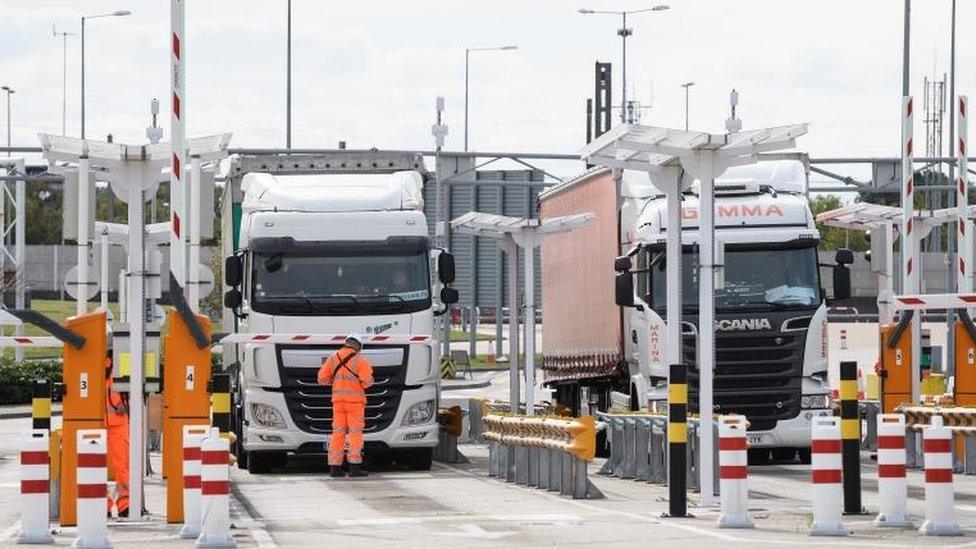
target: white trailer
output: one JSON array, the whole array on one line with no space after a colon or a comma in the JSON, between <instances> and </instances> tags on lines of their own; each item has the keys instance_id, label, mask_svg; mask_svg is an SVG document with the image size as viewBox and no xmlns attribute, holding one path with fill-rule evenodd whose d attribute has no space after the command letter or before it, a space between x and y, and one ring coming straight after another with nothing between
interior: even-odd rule
<instances>
[{"instance_id":1,"label":"white trailer","mask_svg":"<svg viewBox=\"0 0 976 549\"><path fill-rule=\"evenodd\" d=\"M453 257L431 248L422 196L422 175L415 170L386 174L275 175L249 172L242 180L243 197L238 227L225 227L224 238L236 240L236 252L227 259L225 304L236 313L234 333L263 335L260 341L233 344L232 364L233 424L239 438L238 460L252 472L265 472L295 453L324 453L333 422L329 389L317 385L316 374L322 360L341 346L342 334L359 333L375 336L363 351L374 366L375 385L367 390L365 442L367 456L385 455L416 470L430 468L431 453L438 440L439 368L440 349L435 320L457 296L446 284L453 280ZM283 334L304 336L293 344L281 339Z\"/></svg>"}]
</instances>

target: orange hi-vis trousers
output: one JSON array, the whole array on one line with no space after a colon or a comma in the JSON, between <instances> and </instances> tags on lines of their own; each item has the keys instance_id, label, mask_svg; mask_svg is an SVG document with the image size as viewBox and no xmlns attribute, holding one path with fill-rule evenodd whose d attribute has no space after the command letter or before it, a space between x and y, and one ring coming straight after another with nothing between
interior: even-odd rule
<instances>
[{"instance_id":1,"label":"orange hi-vis trousers","mask_svg":"<svg viewBox=\"0 0 976 549\"><path fill-rule=\"evenodd\" d=\"M363 439L363 431L365 423L365 402L352 402L340 401L333 403L333 427L328 449L328 462L330 466L342 466L344 453L350 464L360 464L364 461L362 457Z\"/></svg>"},{"instance_id":2,"label":"orange hi-vis trousers","mask_svg":"<svg viewBox=\"0 0 976 549\"><path fill-rule=\"evenodd\" d=\"M110 491L107 497L107 509L110 513L114 504L118 513L122 513L129 508L129 489L128 485L129 475L129 421L115 424L111 422L107 425L108 445L108 461L115 475L116 485L115 501Z\"/></svg>"}]
</instances>

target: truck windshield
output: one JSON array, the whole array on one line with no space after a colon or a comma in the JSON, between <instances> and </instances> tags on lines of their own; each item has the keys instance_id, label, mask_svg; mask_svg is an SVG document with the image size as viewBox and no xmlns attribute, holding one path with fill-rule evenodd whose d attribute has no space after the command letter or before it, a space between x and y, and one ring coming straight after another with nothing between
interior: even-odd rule
<instances>
[{"instance_id":1,"label":"truck windshield","mask_svg":"<svg viewBox=\"0 0 976 549\"><path fill-rule=\"evenodd\" d=\"M817 308L821 301L818 259L815 245L792 248L726 245L724 289L714 291L716 311L757 311ZM638 256L639 276L638 291L653 308L663 311L666 307L665 253L663 247L643 248ZM697 312L699 292L698 254L686 246L683 256L682 287L684 308L688 312Z\"/></svg>"},{"instance_id":2,"label":"truck windshield","mask_svg":"<svg viewBox=\"0 0 976 549\"><path fill-rule=\"evenodd\" d=\"M431 306L428 253L393 254L383 252L374 254L325 255L306 254L257 253L252 256L252 307L255 311L270 314L311 315L319 314L350 315L369 313L403 313L424 310Z\"/></svg>"}]
</instances>

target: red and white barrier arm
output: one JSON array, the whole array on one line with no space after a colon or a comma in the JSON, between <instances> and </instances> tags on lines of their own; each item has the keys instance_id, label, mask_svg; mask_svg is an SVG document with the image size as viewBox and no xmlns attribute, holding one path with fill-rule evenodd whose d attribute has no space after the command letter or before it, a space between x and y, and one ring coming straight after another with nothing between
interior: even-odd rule
<instances>
[{"instance_id":1,"label":"red and white barrier arm","mask_svg":"<svg viewBox=\"0 0 976 549\"><path fill-rule=\"evenodd\" d=\"M919 295L907 295L895 296L893 300L893 306L895 310L921 310L944 309L959 309L976 308L976 294L921 294Z\"/></svg>"},{"instance_id":2,"label":"red and white barrier arm","mask_svg":"<svg viewBox=\"0 0 976 549\"><path fill-rule=\"evenodd\" d=\"M63 342L52 336L5 336L0 338L0 348L5 347L63 347Z\"/></svg>"},{"instance_id":3,"label":"red and white barrier arm","mask_svg":"<svg viewBox=\"0 0 976 549\"><path fill-rule=\"evenodd\" d=\"M349 334L316 334L274 333L237 333L228 335L220 340L221 344L233 343L238 344L269 345L336 345L344 343ZM363 345L429 345L433 341L430 335L403 334L376 334L374 335L362 335Z\"/></svg>"}]
</instances>

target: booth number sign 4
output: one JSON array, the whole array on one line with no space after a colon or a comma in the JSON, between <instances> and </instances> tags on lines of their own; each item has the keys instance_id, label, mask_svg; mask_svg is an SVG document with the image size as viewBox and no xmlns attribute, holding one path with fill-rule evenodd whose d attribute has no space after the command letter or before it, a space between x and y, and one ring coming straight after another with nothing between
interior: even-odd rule
<instances>
[{"instance_id":1,"label":"booth number sign 4","mask_svg":"<svg viewBox=\"0 0 976 549\"><path fill-rule=\"evenodd\" d=\"M185 373L185 388L187 391L191 391L194 389L195 381L195 369L193 365L187 365Z\"/></svg>"}]
</instances>

